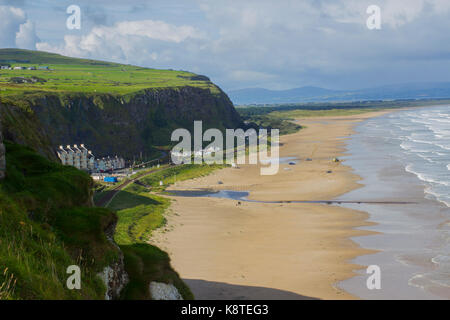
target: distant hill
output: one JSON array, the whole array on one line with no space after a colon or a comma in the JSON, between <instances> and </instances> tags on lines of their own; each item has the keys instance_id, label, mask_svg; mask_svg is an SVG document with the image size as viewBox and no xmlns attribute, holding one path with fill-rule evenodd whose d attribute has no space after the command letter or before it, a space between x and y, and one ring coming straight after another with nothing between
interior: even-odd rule
<instances>
[{"instance_id":1,"label":"distant hill","mask_svg":"<svg viewBox=\"0 0 450 320\"><path fill-rule=\"evenodd\" d=\"M286 90L271 90L260 88L251 88L229 91L228 95L235 105L258 104L279 104L288 103L311 102L350 101L375 100L419 99L437 99L450 97L450 82L434 83L410 83L384 86L355 90L333 90L316 87L303 87Z\"/></svg>"}]
</instances>

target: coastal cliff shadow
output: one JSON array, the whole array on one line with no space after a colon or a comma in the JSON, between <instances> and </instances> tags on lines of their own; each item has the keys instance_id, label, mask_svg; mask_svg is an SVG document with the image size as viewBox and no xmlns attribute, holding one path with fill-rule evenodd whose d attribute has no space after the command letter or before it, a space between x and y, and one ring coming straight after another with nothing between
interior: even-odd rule
<instances>
[{"instance_id":1,"label":"coastal cliff shadow","mask_svg":"<svg viewBox=\"0 0 450 320\"><path fill-rule=\"evenodd\" d=\"M237 285L227 283L208 281L196 279L182 279L189 287L197 300L320 300L316 298L301 295L288 291L264 287Z\"/></svg>"}]
</instances>

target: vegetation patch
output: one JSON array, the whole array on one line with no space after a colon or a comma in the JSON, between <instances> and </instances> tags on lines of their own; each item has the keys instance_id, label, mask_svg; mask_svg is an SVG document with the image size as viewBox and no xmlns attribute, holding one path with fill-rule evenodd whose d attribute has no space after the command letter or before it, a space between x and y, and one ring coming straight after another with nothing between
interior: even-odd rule
<instances>
[{"instance_id":1,"label":"vegetation patch","mask_svg":"<svg viewBox=\"0 0 450 320\"><path fill-rule=\"evenodd\" d=\"M118 218L108 209L89 207L91 180L88 175L76 169L51 162L37 154L29 148L5 142L7 162L6 177L0 184L0 299L103 299L106 288L97 273L118 257L118 251L106 237L104 230ZM67 275L66 270L69 265L77 265L81 267L82 290L69 290L66 286Z\"/></svg>"},{"instance_id":2,"label":"vegetation patch","mask_svg":"<svg viewBox=\"0 0 450 320\"><path fill-rule=\"evenodd\" d=\"M215 170L225 166L219 165L192 165L169 166L163 166L160 171L144 176L118 193L108 207L116 212L119 217L115 235L115 239L124 253L125 265L126 270L130 277L130 282L124 290L122 299L149 299L149 285L151 281L155 281L173 284L179 291L184 299L192 299L193 295L170 265L170 260L167 254L156 247L148 244L147 242L152 232L165 224L164 215L170 204L170 199L154 194L155 191L162 191L171 184L180 181L208 175ZM159 185L162 180L164 185Z\"/></svg>"}]
</instances>

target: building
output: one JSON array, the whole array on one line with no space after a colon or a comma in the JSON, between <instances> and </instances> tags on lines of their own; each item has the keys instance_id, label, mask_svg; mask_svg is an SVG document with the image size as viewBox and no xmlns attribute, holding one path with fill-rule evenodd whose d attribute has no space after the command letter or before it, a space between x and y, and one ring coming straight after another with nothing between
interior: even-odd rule
<instances>
[{"instance_id":1,"label":"building","mask_svg":"<svg viewBox=\"0 0 450 320\"><path fill-rule=\"evenodd\" d=\"M104 172L107 171L106 166L106 162L105 158L101 158L103 159L98 159L97 158L95 167L96 171L100 172Z\"/></svg>"},{"instance_id":2,"label":"building","mask_svg":"<svg viewBox=\"0 0 450 320\"><path fill-rule=\"evenodd\" d=\"M68 165L68 152L62 147L64 146L59 146L59 150L57 152L58 156L60 159L62 164L64 165Z\"/></svg>"},{"instance_id":3,"label":"building","mask_svg":"<svg viewBox=\"0 0 450 320\"><path fill-rule=\"evenodd\" d=\"M76 167L77 169L86 170L90 170L89 166L90 158L94 158L91 152L89 155L89 151L85 148L83 144L79 148L76 144L72 147L68 144L65 149L63 146L59 146L57 154L60 159L62 164Z\"/></svg>"},{"instance_id":4,"label":"building","mask_svg":"<svg viewBox=\"0 0 450 320\"><path fill-rule=\"evenodd\" d=\"M36 67L32 66L27 68L29 70L36 70Z\"/></svg>"},{"instance_id":5,"label":"building","mask_svg":"<svg viewBox=\"0 0 450 320\"><path fill-rule=\"evenodd\" d=\"M114 168L115 169L121 169L125 168L125 160L122 158L120 158L116 155L114 159L112 161L112 165Z\"/></svg>"},{"instance_id":6,"label":"building","mask_svg":"<svg viewBox=\"0 0 450 320\"><path fill-rule=\"evenodd\" d=\"M10 66L6 65L1 65L0 68L2 70L10 70L11 69Z\"/></svg>"},{"instance_id":7,"label":"building","mask_svg":"<svg viewBox=\"0 0 450 320\"><path fill-rule=\"evenodd\" d=\"M67 157L67 161L66 165L74 166L74 152L71 148L70 145L67 145L66 149L68 154Z\"/></svg>"},{"instance_id":8,"label":"building","mask_svg":"<svg viewBox=\"0 0 450 320\"><path fill-rule=\"evenodd\" d=\"M89 150L88 152L87 159L88 157L87 164L88 168L90 171L94 171L95 169L95 158L93 154L92 155L92 151Z\"/></svg>"},{"instance_id":9,"label":"building","mask_svg":"<svg viewBox=\"0 0 450 320\"><path fill-rule=\"evenodd\" d=\"M105 157L100 159L96 159L92 152L86 148L84 144L74 145L73 146L67 145L65 149L63 146L59 146L57 154L60 159L62 164L76 167L78 169L87 171L92 172L103 172L112 171L125 168L125 159L116 156L113 158L109 157Z\"/></svg>"},{"instance_id":10,"label":"building","mask_svg":"<svg viewBox=\"0 0 450 320\"><path fill-rule=\"evenodd\" d=\"M17 66L12 69L14 70L26 70L26 67L18 66Z\"/></svg>"},{"instance_id":11,"label":"building","mask_svg":"<svg viewBox=\"0 0 450 320\"><path fill-rule=\"evenodd\" d=\"M73 166L77 168L77 169L81 169L82 152L81 151L78 147L77 145L74 145L72 149L74 151L73 162Z\"/></svg>"},{"instance_id":12,"label":"building","mask_svg":"<svg viewBox=\"0 0 450 320\"><path fill-rule=\"evenodd\" d=\"M41 70L49 70L51 69L47 66L39 66L38 69Z\"/></svg>"}]
</instances>

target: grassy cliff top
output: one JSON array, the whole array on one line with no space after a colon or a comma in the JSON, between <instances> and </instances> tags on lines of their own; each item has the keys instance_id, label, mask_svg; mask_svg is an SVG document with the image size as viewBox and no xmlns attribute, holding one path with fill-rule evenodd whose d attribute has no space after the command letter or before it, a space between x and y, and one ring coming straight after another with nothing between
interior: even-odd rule
<instances>
[{"instance_id":1,"label":"grassy cliff top","mask_svg":"<svg viewBox=\"0 0 450 320\"><path fill-rule=\"evenodd\" d=\"M50 70L0 70L0 96L11 96L37 92L86 93L105 93L123 95L145 89L158 88L174 88L188 86L204 88L216 93L218 89L208 78L184 71L161 70L101 61L73 58L51 53L18 49L0 49L0 65L9 65L13 67L49 67Z\"/></svg>"}]
</instances>

